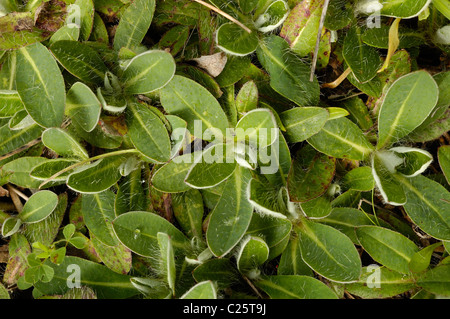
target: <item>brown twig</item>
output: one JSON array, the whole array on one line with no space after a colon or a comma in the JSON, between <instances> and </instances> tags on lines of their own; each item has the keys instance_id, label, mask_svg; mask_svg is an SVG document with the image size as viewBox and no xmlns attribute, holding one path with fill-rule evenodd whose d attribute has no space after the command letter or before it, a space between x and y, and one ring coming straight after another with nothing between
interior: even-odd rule
<instances>
[{"instance_id":1,"label":"brown twig","mask_svg":"<svg viewBox=\"0 0 450 319\"><path fill-rule=\"evenodd\" d=\"M17 212L20 213L23 209L23 205L18 195L14 190L16 189L9 184L8 183L7 187L9 191L11 199L12 200Z\"/></svg>"},{"instance_id":2,"label":"brown twig","mask_svg":"<svg viewBox=\"0 0 450 319\"><path fill-rule=\"evenodd\" d=\"M236 19L231 16L225 12L214 6L201 0L192 0L216 12L239 26L247 32L250 33L252 33L252 31L246 26Z\"/></svg>"},{"instance_id":3,"label":"brown twig","mask_svg":"<svg viewBox=\"0 0 450 319\"><path fill-rule=\"evenodd\" d=\"M13 151L2 156L0 156L0 161L15 155L41 142L41 138L36 139L28 143L23 146L18 148Z\"/></svg>"}]
</instances>

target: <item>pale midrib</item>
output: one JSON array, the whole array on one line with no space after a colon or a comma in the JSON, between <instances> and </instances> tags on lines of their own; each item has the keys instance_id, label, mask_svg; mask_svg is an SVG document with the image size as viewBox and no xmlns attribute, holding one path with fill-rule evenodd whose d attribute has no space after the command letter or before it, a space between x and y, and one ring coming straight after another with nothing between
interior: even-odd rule
<instances>
[{"instance_id":1,"label":"pale midrib","mask_svg":"<svg viewBox=\"0 0 450 319\"><path fill-rule=\"evenodd\" d=\"M90 174L89 175L85 175L82 173L85 173L85 170L81 172L73 174L74 175L70 175L73 176L76 174L82 175L85 179L87 177L89 181L93 181L91 177L99 174L112 167L116 167L116 161L114 161L105 166L101 167L100 169L96 169L97 165L96 165L93 167L86 169L88 170L92 170ZM100 162L99 165L101 164Z\"/></svg>"},{"instance_id":2,"label":"pale midrib","mask_svg":"<svg viewBox=\"0 0 450 319\"><path fill-rule=\"evenodd\" d=\"M133 78L126 81L126 87L129 87L133 85L139 80L142 78L153 68L164 58L161 57L151 65L141 72L132 77Z\"/></svg>"},{"instance_id":3,"label":"pale midrib","mask_svg":"<svg viewBox=\"0 0 450 319\"><path fill-rule=\"evenodd\" d=\"M347 267L335 259L335 257L331 254L330 253L324 245L314 233L312 233L310 229L305 225L303 226L306 228L304 233L303 231L303 233L316 243L326 254L331 259L337 264L343 268L346 269Z\"/></svg>"},{"instance_id":4,"label":"pale midrib","mask_svg":"<svg viewBox=\"0 0 450 319\"><path fill-rule=\"evenodd\" d=\"M137 20L138 21L130 21L126 20L127 23L133 26L131 34L128 37L128 39L126 43L126 48L130 48L131 41L134 40L134 36L136 32L136 31L140 25L140 23L144 16L148 14L147 10L138 10L142 13L141 14ZM136 11L134 10L133 10L134 12Z\"/></svg>"},{"instance_id":5,"label":"pale midrib","mask_svg":"<svg viewBox=\"0 0 450 319\"><path fill-rule=\"evenodd\" d=\"M15 134L11 136L7 139L1 142L0 147L5 145L11 141L19 136L26 134L29 130L33 129L38 125L36 124L29 126L29 127L19 131Z\"/></svg>"},{"instance_id":6,"label":"pale midrib","mask_svg":"<svg viewBox=\"0 0 450 319\"><path fill-rule=\"evenodd\" d=\"M10 90L12 90L14 86L14 80L16 72L16 65L17 57L16 59L16 54L13 50L12 56L11 54L12 59L10 62L11 69L10 70L9 91Z\"/></svg>"},{"instance_id":7,"label":"pale midrib","mask_svg":"<svg viewBox=\"0 0 450 319\"><path fill-rule=\"evenodd\" d=\"M172 90L175 94L188 108L189 109L199 118L206 124L207 124L208 128L213 128L214 126L196 111L195 108L191 107L191 106L179 93L179 92L174 89Z\"/></svg>"},{"instance_id":8,"label":"pale midrib","mask_svg":"<svg viewBox=\"0 0 450 319\"><path fill-rule=\"evenodd\" d=\"M83 60L78 58L75 56L71 55L70 57L75 61L79 62L95 73L98 77L103 78L104 74L104 73L99 70L91 65L87 63Z\"/></svg>"},{"instance_id":9,"label":"pale midrib","mask_svg":"<svg viewBox=\"0 0 450 319\"><path fill-rule=\"evenodd\" d=\"M158 150L159 154L162 155L164 154L164 151L160 148L159 143L156 142L148 128L145 124L140 115L138 111L135 106L130 106L132 111L134 114L134 118L137 119L142 128L144 129L148 136L151 140ZM156 160L158 159L153 159Z\"/></svg>"},{"instance_id":10,"label":"pale midrib","mask_svg":"<svg viewBox=\"0 0 450 319\"><path fill-rule=\"evenodd\" d=\"M44 85L44 80L43 80L40 72L29 53L28 54L27 48L22 48L24 49L20 49L20 51L25 58L29 63L35 72L42 85L41 87L43 88L47 97L47 99L50 103L51 107L51 109L56 117L58 117L54 108L51 97L47 89L46 85Z\"/></svg>"},{"instance_id":11,"label":"pale midrib","mask_svg":"<svg viewBox=\"0 0 450 319\"><path fill-rule=\"evenodd\" d=\"M430 207L447 227L448 228L450 229L450 226L445 219L439 212L441 211L431 203L414 187L412 187L412 185L406 182L405 184L405 180L402 178L397 178L397 180L398 180L410 190L415 193L418 197Z\"/></svg>"},{"instance_id":12,"label":"pale midrib","mask_svg":"<svg viewBox=\"0 0 450 319\"><path fill-rule=\"evenodd\" d=\"M386 247L391 250L403 259L407 261L409 263L411 259L412 258L406 255L400 251L399 251L393 247L375 237L370 234L366 234L369 236L377 242L381 244L385 247Z\"/></svg>"},{"instance_id":13,"label":"pale midrib","mask_svg":"<svg viewBox=\"0 0 450 319\"><path fill-rule=\"evenodd\" d=\"M283 65L283 63L278 60L267 48L264 44L261 43L260 46L263 50L271 59L273 61L280 67L282 68L282 71L287 73L294 81L297 85L300 85L295 76L290 72L288 67L287 65Z\"/></svg>"},{"instance_id":14,"label":"pale midrib","mask_svg":"<svg viewBox=\"0 0 450 319\"><path fill-rule=\"evenodd\" d=\"M356 149L363 155L365 155L372 152L372 149L367 148L363 146L356 144L353 142L349 140L345 139L338 135L333 133L330 131L323 128L322 130L328 134L343 142Z\"/></svg>"},{"instance_id":15,"label":"pale midrib","mask_svg":"<svg viewBox=\"0 0 450 319\"><path fill-rule=\"evenodd\" d=\"M44 205L38 207L33 210L32 210L25 214L23 214L19 217L23 220L27 220L26 219L37 211L41 210L41 209L46 207L47 205L47 203L42 204Z\"/></svg>"},{"instance_id":16,"label":"pale midrib","mask_svg":"<svg viewBox=\"0 0 450 319\"><path fill-rule=\"evenodd\" d=\"M387 144L392 138L393 137L393 133L396 129L405 109L406 105L415 89L419 83L419 81L418 80L410 90L407 97L405 99L401 105L396 117L395 118L390 127L390 129L385 140L383 144L383 146Z\"/></svg>"},{"instance_id":17,"label":"pale midrib","mask_svg":"<svg viewBox=\"0 0 450 319\"><path fill-rule=\"evenodd\" d=\"M85 280L81 279L80 282L86 284L94 286L113 287L128 288L132 289L135 287L130 283L132 282L125 282L121 283L115 282L102 282ZM66 281L67 278L65 277L61 277L56 275L55 274L53 278L59 279L65 281Z\"/></svg>"}]
</instances>

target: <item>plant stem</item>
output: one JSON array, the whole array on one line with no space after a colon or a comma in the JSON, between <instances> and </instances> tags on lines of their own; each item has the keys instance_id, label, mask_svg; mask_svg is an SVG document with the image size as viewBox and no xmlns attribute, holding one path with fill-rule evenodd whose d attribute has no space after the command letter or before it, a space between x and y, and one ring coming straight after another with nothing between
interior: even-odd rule
<instances>
[{"instance_id":1,"label":"plant stem","mask_svg":"<svg viewBox=\"0 0 450 319\"><path fill-rule=\"evenodd\" d=\"M246 26L242 23L225 12L214 6L201 0L192 0L216 12L232 22L236 24L249 33L252 33L252 31Z\"/></svg>"},{"instance_id":2,"label":"plant stem","mask_svg":"<svg viewBox=\"0 0 450 319\"><path fill-rule=\"evenodd\" d=\"M41 184L39 185L39 189L54 179L62 174L78 167L96 160L102 159L108 157L119 155L134 153L140 153L135 149L129 149L127 150L122 150L114 152L106 153L87 159L74 164L58 172L46 180Z\"/></svg>"}]
</instances>

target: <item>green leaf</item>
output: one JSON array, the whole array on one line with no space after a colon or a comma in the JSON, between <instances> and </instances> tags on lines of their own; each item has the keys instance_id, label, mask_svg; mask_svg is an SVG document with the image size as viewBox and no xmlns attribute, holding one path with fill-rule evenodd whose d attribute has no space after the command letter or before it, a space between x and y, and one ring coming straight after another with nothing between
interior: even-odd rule
<instances>
[{"instance_id":1,"label":"green leaf","mask_svg":"<svg viewBox=\"0 0 450 319\"><path fill-rule=\"evenodd\" d=\"M237 255L237 267L240 272L245 274L251 271L260 266L268 259L269 253L269 248L266 242L260 237L251 236L244 239Z\"/></svg>"},{"instance_id":2,"label":"green leaf","mask_svg":"<svg viewBox=\"0 0 450 319\"><path fill-rule=\"evenodd\" d=\"M318 107L295 107L280 114L280 118L286 130L286 137L290 143L294 143L301 142L320 132L323 127L329 118L329 114L326 109Z\"/></svg>"},{"instance_id":3,"label":"green leaf","mask_svg":"<svg viewBox=\"0 0 450 319\"><path fill-rule=\"evenodd\" d=\"M17 92L18 91L10 90L0 90L0 118L8 118L12 116L24 108L23 104Z\"/></svg>"},{"instance_id":4,"label":"green leaf","mask_svg":"<svg viewBox=\"0 0 450 319\"><path fill-rule=\"evenodd\" d=\"M154 174L151 181L153 186L160 191L167 193L178 193L187 191L191 188L184 181L192 164L194 160L195 155L200 153L192 153L184 154L178 157L176 157L166 164L160 167Z\"/></svg>"},{"instance_id":5,"label":"green leaf","mask_svg":"<svg viewBox=\"0 0 450 319\"><path fill-rule=\"evenodd\" d=\"M208 140L208 136L204 136L205 131L209 128L209 133L220 136L225 136L225 132L228 125L228 121L226 116L219 103L209 91L194 81L180 76L175 75L173 79L160 92L161 103L166 111L170 114L178 116L186 121L188 125L188 130L196 137ZM199 128L195 129L194 122L199 119L203 125Z\"/></svg>"},{"instance_id":6,"label":"green leaf","mask_svg":"<svg viewBox=\"0 0 450 319\"><path fill-rule=\"evenodd\" d=\"M429 166L433 161L433 156L428 152L424 150L416 148L408 147L394 147L389 150L396 153L403 161L401 164L396 167L397 172L398 172L406 177L413 177L423 173Z\"/></svg>"},{"instance_id":7,"label":"green leaf","mask_svg":"<svg viewBox=\"0 0 450 319\"><path fill-rule=\"evenodd\" d=\"M450 3L446 0L434 0L432 5L448 19L450 19Z\"/></svg>"},{"instance_id":8,"label":"green leaf","mask_svg":"<svg viewBox=\"0 0 450 319\"><path fill-rule=\"evenodd\" d=\"M117 217L113 222L113 227L116 234L120 241L133 252L139 255L147 257L152 257L158 248L157 232L163 232L170 236L175 250L186 248L189 242L185 235L172 224L168 221L154 213L142 211L135 211L123 214Z\"/></svg>"},{"instance_id":9,"label":"green leaf","mask_svg":"<svg viewBox=\"0 0 450 319\"><path fill-rule=\"evenodd\" d=\"M91 235L91 240L94 248L99 257L104 264L110 269L120 274L127 274L131 270L132 264L132 255L130 250L121 244L119 243L115 246L110 246L106 245L100 241L94 236Z\"/></svg>"},{"instance_id":10,"label":"green leaf","mask_svg":"<svg viewBox=\"0 0 450 319\"><path fill-rule=\"evenodd\" d=\"M423 176L420 175L413 178L406 179L400 176L396 176L397 181L401 184L406 194L407 202L404 206L405 211L414 223L422 230L428 234L438 239L445 240L450 240L450 212L449 208L450 194L442 185Z\"/></svg>"},{"instance_id":11,"label":"green leaf","mask_svg":"<svg viewBox=\"0 0 450 319\"><path fill-rule=\"evenodd\" d=\"M298 230L298 234L300 238L300 244L302 259L316 272L322 276L330 280L343 283L346 282L353 282L358 280L361 274L361 262L360 257L352 241L344 234L330 226L303 220Z\"/></svg>"},{"instance_id":12,"label":"green leaf","mask_svg":"<svg viewBox=\"0 0 450 319\"><path fill-rule=\"evenodd\" d=\"M362 38L365 43L376 48L387 49L389 48L389 33L390 27L386 25L381 25L380 28L370 28L364 31ZM405 28L400 28L398 32L399 43L398 49L416 47L421 45L424 43L424 39L422 35L414 30Z\"/></svg>"},{"instance_id":13,"label":"green leaf","mask_svg":"<svg viewBox=\"0 0 450 319\"><path fill-rule=\"evenodd\" d=\"M365 267L363 267L362 276L358 282L345 285L345 289L350 293L364 299L377 299L393 297L411 290L415 288L414 279L410 276L396 272L387 268L376 265Z\"/></svg>"},{"instance_id":14,"label":"green leaf","mask_svg":"<svg viewBox=\"0 0 450 319\"><path fill-rule=\"evenodd\" d=\"M177 221L180 225L186 235L190 238L196 237L201 239L203 234L202 226L204 211L203 199L201 193L195 189L191 189L183 193L177 194L172 194L172 207L174 215Z\"/></svg>"},{"instance_id":15,"label":"green leaf","mask_svg":"<svg viewBox=\"0 0 450 319\"><path fill-rule=\"evenodd\" d=\"M219 289L223 289L228 287L238 282L239 282L240 275L235 266L228 258L216 258L207 261L200 265L194 269L193 274L194 279L198 282L205 281L212 281L216 283Z\"/></svg>"},{"instance_id":16,"label":"green leaf","mask_svg":"<svg viewBox=\"0 0 450 319\"><path fill-rule=\"evenodd\" d=\"M124 47L128 49L134 50L142 41L149 28L154 16L156 1L154 0L138 0L129 4L128 8L123 13L116 31L114 41L114 49L117 51Z\"/></svg>"},{"instance_id":17,"label":"green leaf","mask_svg":"<svg viewBox=\"0 0 450 319\"><path fill-rule=\"evenodd\" d=\"M31 252L31 248L25 236L19 233L15 233L17 234L12 235L9 242L9 259L5 271L3 275L3 283L9 286L16 284L19 278L23 276L26 269L28 268L27 257Z\"/></svg>"},{"instance_id":18,"label":"green leaf","mask_svg":"<svg viewBox=\"0 0 450 319\"><path fill-rule=\"evenodd\" d=\"M219 49L223 51L228 54L238 56L245 56L252 53L257 49L259 40L257 36L255 31L250 33L245 30L237 24L230 22L222 25L217 29L216 34L216 43Z\"/></svg>"},{"instance_id":19,"label":"green leaf","mask_svg":"<svg viewBox=\"0 0 450 319\"><path fill-rule=\"evenodd\" d=\"M0 142L0 154L4 155L40 137L43 130L39 125L35 124L21 130L16 131L12 130L6 125L0 127L0 135L2 136L2 140Z\"/></svg>"},{"instance_id":20,"label":"green leaf","mask_svg":"<svg viewBox=\"0 0 450 319\"><path fill-rule=\"evenodd\" d=\"M157 163L164 163L169 161L171 153L171 144L169 134L164 124L159 117L146 106L136 103L130 103L128 106L127 118L128 130L128 134L134 146L144 155L148 158Z\"/></svg>"},{"instance_id":21,"label":"green leaf","mask_svg":"<svg viewBox=\"0 0 450 319\"><path fill-rule=\"evenodd\" d=\"M237 165L234 159L234 152L232 144L221 144L212 145L204 150L202 154L194 159L194 162L188 172L185 179L185 183L191 187L200 189L214 187L230 177L236 169Z\"/></svg>"},{"instance_id":22,"label":"green leaf","mask_svg":"<svg viewBox=\"0 0 450 319\"><path fill-rule=\"evenodd\" d=\"M14 116L9 119L8 125L11 130L20 130L28 127L36 123L35 122L28 114L25 110L19 110Z\"/></svg>"},{"instance_id":23,"label":"green leaf","mask_svg":"<svg viewBox=\"0 0 450 319\"><path fill-rule=\"evenodd\" d=\"M63 234L65 239L68 240L74 235L76 228L74 224L67 224L63 229Z\"/></svg>"},{"instance_id":24,"label":"green leaf","mask_svg":"<svg viewBox=\"0 0 450 319\"><path fill-rule=\"evenodd\" d=\"M327 122L320 132L307 140L314 148L323 153L334 157L355 160L364 160L373 152L374 148L367 138L359 128L359 127L348 119L344 117Z\"/></svg>"},{"instance_id":25,"label":"green leaf","mask_svg":"<svg viewBox=\"0 0 450 319\"><path fill-rule=\"evenodd\" d=\"M361 226L356 229L357 237L364 250L375 260L388 268L403 274L407 274L410 272L409 267L409 263L414 254L420 249L410 240L399 233L388 229L376 226Z\"/></svg>"},{"instance_id":26,"label":"green leaf","mask_svg":"<svg viewBox=\"0 0 450 319\"><path fill-rule=\"evenodd\" d=\"M2 236L6 238L11 236L18 232L22 224L22 223L21 219L14 217L9 217L2 223L1 232Z\"/></svg>"},{"instance_id":27,"label":"green leaf","mask_svg":"<svg viewBox=\"0 0 450 319\"><path fill-rule=\"evenodd\" d=\"M251 64L251 61L249 57L227 56L227 62L224 68L220 74L216 78L217 83L222 87L228 87L236 83L243 78Z\"/></svg>"},{"instance_id":28,"label":"green leaf","mask_svg":"<svg viewBox=\"0 0 450 319\"><path fill-rule=\"evenodd\" d=\"M67 256L60 265L56 265L47 260L44 264L51 267L54 271L53 279L49 283L40 282L35 284L35 287L45 295L49 295L62 294L69 289L67 283L75 284L77 279L79 279L79 284L83 286L87 286L93 289L99 298L104 299L122 299L129 298L138 294L138 290L134 287L130 281L130 276L118 274L104 266L78 257Z\"/></svg>"},{"instance_id":29,"label":"green leaf","mask_svg":"<svg viewBox=\"0 0 450 319\"><path fill-rule=\"evenodd\" d=\"M288 195L285 187L282 188L274 187L258 179L252 178L249 183L247 191L247 197L257 213L264 216L268 216L285 219L288 212L287 202L288 200Z\"/></svg>"},{"instance_id":30,"label":"green leaf","mask_svg":"<svg viewBox=\"0 0 450 319\"><path fill-rule=\"evenodd\" d=\"M278 0L271 3L267 8L264 13L258 16L258 18L253 22L258 29L258 31L266 33L274 30L281 26L288 16L290 11L289 5L286 1L282 0Z\"/></svg>"},{"instance_id":31,"label":"green leaf","mask_svg":"<svg viewBox=\"0 0 450 319\"><path fill-rule=\"evenodd\" d=\"M236 140L239 141L245 141L256 146L264 148L273 144L277 138L279 132L275 118L273 114L269 109L263 108L258 108L247 113L240 119L235 128Z\"/></svg>"},{"instance_id":32,"label":"green leaf","mask_svg":"<svg viewBox=\"0 0 450 319\"><path fill-rule=\"evenodd\" d=\"M113 192L108 190L97 194L83 194L82 199L82 212L84 221L89 231L93 233L98 240L109 246L113 246L117 245L118 241L113 229L112 223L116 216L114 208L114 202L115 196Z\"/></svg>"},{"instance_id":33,"label":"green leaf","mask_svg":"<svg viewBox=\"0 0 450 319\"><path fill-rule=\"evenodd\" d=\"M4 165L3 166L0 172L2 177L6 178L7 181L21 187L37 189L42 182L30 176L30 172L32 171L34 167L45 162L49 161L49 159L41 157L30 157L26 156L24 157L20 157Z\"/></svg>"},{"instance_id":34,"label":"green leaf","mask_svg":"<svg viewBox=\"0 0 450 319\"><path fill-rule=\"evenodd\" d=\"M306 106L317 105L319 101L319 96L320 90L318 82L316 78L311 83L310 78L310 67L301 61L300 58L290 51L288 43L283 39L275 35L271 35L265 39L259 46L257 50L257 55L260 62L270 75L270 86L277 92L300 106Z\"/></svg>"},{"instance_id":35,"label":"green leaf","mask_svg":"<svg viewBox=\"0 0 450 319\"><path fill-rule=\"evenodd\" d=\"M300 58L290 51L288 43L280 37L272 35L267 38L260 45L257 51L259 61L270 74L270 84L273 89L290 100L301 106L317 105L319 98L319 85L316 78L312 83L309 78L310 72L309 66L303 63Z\"/></svg>"},{"instance_id":36,"label":"green leaf","mask_svg":"<svg viewBox=\"0 0 450 319\"><path fill-rule=\"evenodd\" d=\"M420 276L417 281L417 284L425 290L438 295L446 296L450 296L450 288L449 290L450 284L450 264L445 264L436 267Z\"/></svg>"},{"instance_id":37,"label":"green leaf","mask_svg":"<svg viewBox=\"0 0 450 319\"><path fill-rule=\"evenodd\" d=\"M182 25L178 25L173 27L163 35L161 39L158 44L159 49L166 50L175 56L182 51L185 46L189 38L190 32L190 27Z\"/></svg>"},{"instance_id":38,"label":"green leaf","mask_svg":"<svg viewBox=\"0 0 450 319\"><path fill-rule=\"evenodd\" d=\"M128 62L121 76L124 92L128 94L147 94L162 88L171 81L175 73L176 67L175 61L170 53L160 50L151 50L139 54Z\"/></svg>"},{"instance_id":39,"label":"green leaf","mask_svg":"<svg viewBox=\"0 0 450 319\"><path fill-rule=\"evenodd\" d=\"M217 295L216 288L213 282L208 280L209 281L203 281L198 283L186 292L179 298L182 299L200 299L204 300L209 299L217 299Z\"/></svg>"},{"instance_id":40,"label":"green leaf","mask_svg":"<svg viewBox=\"0 0 450 319\"><path fill-rule=\"evenodd\" d=\"M3 51L6 52L0 60L2 61L2 67L0 71L0 89L5 90L11 91L16 89L16 85L15 81L17 61L17 53L16 49L11 51Z\"/></svg>"},{"instance_id":41,"label":"green leaf","mask_svg":"<svg viewBox=\"0 0 450 319\"><path fill-rule=\"evenodd\" d=\"M3 300L7 299L11 299L8 291L4 286L3 284L0 284L0 299L4 299Z\"/></svg>"},{"instance_id":42,"label":"green leaf","mask_svg":"<svg viewBox=\"0 0 450 319\"><path fill-rule=\"evenodd\" d=\"M40 221L48 217L55 209L58 204L58 198L56 194L47 190L43 190L45 191L40 191L34 194L28 199L23 208L23 210L19 213L18 217L25 223L35 223Z\"/></svg>"},{"instance_id":43,"label":"green leaf","mask_svg":"<svg viewBox=\"0 0 450 319\"><path fill-rule=\"evenodd\" d=\"M114 132L110 132L107 125L101 117L99 122L91 132L87 132L75 122L72 122L73 128L77 136L78 136L85 141L94 146L105 149L114 149L119 148L123 141L123 137Z\"/></svg>"},{"instance_id":44,"label":"green leaf","mask_svg":"<svg viewBox=\"0 0 450 319\"><path fill-rule=\"evenodd\" d=\"M301 56L305 56L314 50L316 43L317 35L324 2L323 0L314 0L310 1L305 1L301 2L294 7L287 18L280 33L280 36L286 39L293 51Z\"/></svg>"},{"instance_id":45,"label":"green leaf","mask_svg":"<svg viewBox=\"0 0 450 319\"><path fill-rule=\"evenodd\" d=\"M243 237L250 223L253 212L253 209L246 197L246 192L251 175L249 171L241 167L237 167L232 175L227 181L221 197L211 214L206 235L208 246L214 255L219 256L224 256L234 248Z\"/></svg>"},{"instance_id":46,"label":"green leaf","mask_svg":"<svg viewBox=\"0 0 450 319\"><path fill-rule=\"evenodd\" d=\"M171 237L165 233L161 232L157 232L157 240L159 245L160 253L160 271L165 275L165 279L169 287L175 295L175 285L176 275L175 260L174 251L172 246Z\"/></svg>"},{"instance_id":47,"label":"green leaf","mask_svg":"<svg viewBox=\"0 0 450 319\"><path fill-rule=\"evenodd\" d=\"M76 41L79 39L80 33L80 28L74 27L70 25L66 25L64 26L63 26L53 34L49 40L50 45L56 42L64 40Z\"/></svg>"},{"instance_id":48,"label":"green leaf","mask_svg":"<svg viewBox=\"0 0 450 319\"><path fill-rule=\"evenodd\" d=\"M371 129L374 124L370 114L367 107L362 99L358 97L353 97L346 100L339 104L339 106L344 108L350 113L349 118L360 127L363 131L367 131Z\"/></svg>"},{"instance_id":49,"label":"green leaf","mask_svg":"<svg viewBox=\"0 0 450 319\"><path fill-rule=\"evenodd\" d=\"M417 273L424 271L430 266L431 258L433 253L436 248L441 246L443 242L440 242L433 244L426 247L415 253L412 257L409 263L409 267L412 272Z\"/></svg>"},{"instance_id":50,"label":"green leaf","mask_svg":"<svg viewBox=\"0 0 450 319\"><path fill-rule=\"evenodd\" d=\"M100 42L108 44L109 42L109 37L107 29L105 24L98 12L96 11L94 14L93 28L89 40L97 42Z\"/></svg>"},{"instance_id":51,"label":"green leaf","mask_svg":"<svg viewBox=\"0 0 450 319\"><path fill-rule=\"evenodd\" d=\"M251 220L250 224L246 232L246 235L253 236L258 236L263 237L269 248L269 255L268 260L271 260L280 255L284 250L287 244L292 227L292 223L288 219L273 218L270 216L262 216L259 214L253 214Z\"/></svg>"},{"instance_id":52,"label":"green leaf","mask_svg":"<svg viewBox=\"0 0 450 319\"><path fill-rule=\"evenodd\" d=\"M92 31L94 20L94 0L76 0L74 4L79 6L80 9L79 13L80 25L80 40L84 41L88 40Z\"/></svg>"},{"instance_id":53,"label":"green leaf","mask_svg":"<svg viewBox=\"0 0 450 319\"><path fill-rule=\"evenodd\" d=\"M441 146L438 151L438 158L439 164L446 179L449 184L450 184L450 146Z\"/></svg>"},{"instance_id":54,"label":"green leaf","mask_svg":"<svg viewBox=\"0 0 450 319\"><path fill-rule=\"evenodd\" d=\"M33 167L30 173L31 177L38 180L44 181L51 178L56 174L62 170L67 168L72 165L76 163L77 161L70 159L59 158L61 159L55 159L46 161ZM53 182L64 181L68 178L66 177L71 173L70 171L62 174L57 177L52 179Z\"/></svg>"},{"instance_id":55,"label":"green leaf","mask_svg":"<svg viewBox=\"0 0 450 319\"><path fill-rule=\"evenodd\" d=\"M242 87L239 91L236 97L236 108L239 114L244 114L248 112L257 108L258 104L258 90L257 86L254 81L247 81Z\"/></svg>"},{"instance_id":56,"label":"green leaf","mask_svg":"<svg viewBox=\"0 0 450 319\"><path fill-rule=\"evenodd\" d=\"M66 114L86 132L92 132L98 124L102 109L101 104L97 97L88 86L80 82L76 82L68 91L66 97Z\"/></svg>"},{"instance_id":57,"label":"green leaf","mask_svg":"<svg viewBox=\"0 0 450 319\"><path fill-rule=\"evenodd\" d=\"M402 188L398 187L398 182L395 177L398 175L395 170L395 166L399 165L403 161L392 152L388 151L377 151L372 158L372 172L377 188L385 202L395 206L400 206L406 203L407 199L405 193Z\"/></svg>"},{"instance_id":58,"label":"green leaf","mask_svg":"<svg viewBox=\"0 0 450 319\"><path fill-rule=\"evenodd\" d=\"M39 43L37 43L20 49L17 58L17 65L16 80L17 90L26 110L33 119L40 125L44 127L59 127L62 123L64 114L65 102L65 96L64 81L60 71L56 62L46 47Z\"/></svg>"},{"instance_id":59,"label":"green leaf","mask_svg":"<svg viewBox=\"0 0 450 319\"><path fill-rule=\"evenodd\" d=\"M42 141L45 146L61 156L73 157L81 159L88 159L89 157L87 152L81 144L75 140L73 136L64 130L59 128L50 128L45 130L42 134Z\"/></svg>"},{"instance_id":60,"label":"green leaf","mask_svg":"<svg viewBox=\"0 0 450 319\"><path fill-rule=\"evenodd\" d=\"M311 146L308 145L301 149L298 155L293 161L289 172L287 185L289 193L290 200L294 202L306 202L320 196L326 192L335 174L336 160L333 158L315 151Z\"/></svg>"},{"instance_id":61,"label":"green leaf","mask_svg":"<svg viewBox=\"0 0 450 319\"><path fill-rule=\"evenodd\" d=\"M346 189L351 189L361 191L370 191L375 187L375 183L371 168L367 166L362 167L358 167L350 171L344 176L342 181Z\"/></svg>"},{"instance_id":62,"label":"green leaf","mask_svg":"<svg viewBox=\"0 0 450 319\"><path fill-rule=\"evenodd\" d=\"M146 187L143 182L142 178L143 178L142 169L134 167L134 169L120 181L119 188L116 194L115 203L115 210L117 215L131 211L142 210L146 209L148 204L148 200L146 197ZM135 164L140 166L140 161Z\"/></svg>"},{"instance_id":63,"label":"green leaf","mask_svg":"<svg viewBox=\"0 0 450 319\"><path fill-rule=\"evenodd\" d=\"M63 40L53 43L50 47L51 52L62 66L73 75L84 82L100 85L103 84L105 73L109 71L96 51L86 44L77 41Z\"/></svg>"},{"instance_id":64,"label":"green leaf","mask_svg":"<svg viewBox=\"0 0 450 319\"><path fill-rule=\"evenodd\" d=\"M342 53L346 63L351 69L358 82L365 83L369 81L377 75L377 72L381 66L381 62L380 57L377 51L363 42L360 28L353 26L347 33L344 42L343 51Z\"/></svg>"},{"instance_id":65,"label":"green leaf","mask_svg":"<svg viewBox=\"0 0 450 319\"><path fill-rule=\"evenodd\" d=\"M125 161L126 157L118 155L109 157L99 160L94 163L89 165L84 169L70 174L67 180L67 186L71 189L78 192L90 194L99 193L109 188L117 182L121 177L118 167Z\"/></svg>"},{"instance_id":66,"label":"green leaf","mask_svg":"<svg viewBox=\"0 0 450 319\"><path fill-rule=\"evenodd\" d=\"M290 239L288 244L281 256L277 271L277 275L298 275L313 276L313 273L310 267L305 263L301 257L301 252L299 244L299 238L295 237Z\"/></svg>"},{"instance_id":67,"label":"green leaf","mask_svg":"<svg viewBox=\"0 0 450 319\"><path fill-rule=\"evenodd\" d=\"M330 2L328 8L326 16L324 25L327 29L332 30L339 30L344 28L350 24L354 18L353 4L345 0L336 0Z\"/></svg>"},{"instance_id":68,"label":"green leaf","mask_svg":"<svg viewBox=\"0 0 450 319\"><path fill-rule=\"evenodd\" d=\"M400 1L396 0L385 0L381 2L383 6L380 13L384 16L403 18L407 19L412 18L417 16L427 7L430 2L429 0L404 0Z\"/></svg>"},{"instance_id":69,"label":"green leaf","mask_svg":"<svg viewBox=\"0 0 450 319\"><path fill-rule=\"evenodd\" d=\"M435 81L427 71L417 71L408 74L400 78L394 82L388 91L381 107L378 120L379 131L378 150L408 135L424 121L436 105L438 100L439 92L438 87Z\"/></svg>"},{"instance_id":70,"label":"green leaf","mask_svg":"<svg viewBox=\"0 0 450 319\"><path fill-rule=\"evenodd\" d=\"M273 299L338 299L336 295L328 286L316 279L308 276L292 275L278 275L276 276L268 276L261 280L255 282L255 285L263 290Z\"/></svg>"},{"instance_id":71,"label":"green leaf","mask_svg":"<svg viewBox=\"0 0 450 319\"><path fill-rule=\"evenodd\" d=\"M321 196L309 201L300 204L301 209L305 215L311 219L320 219L324 218L330 214L332 209L330 198L325 194Z\"/></svg>"}]
</instances>

